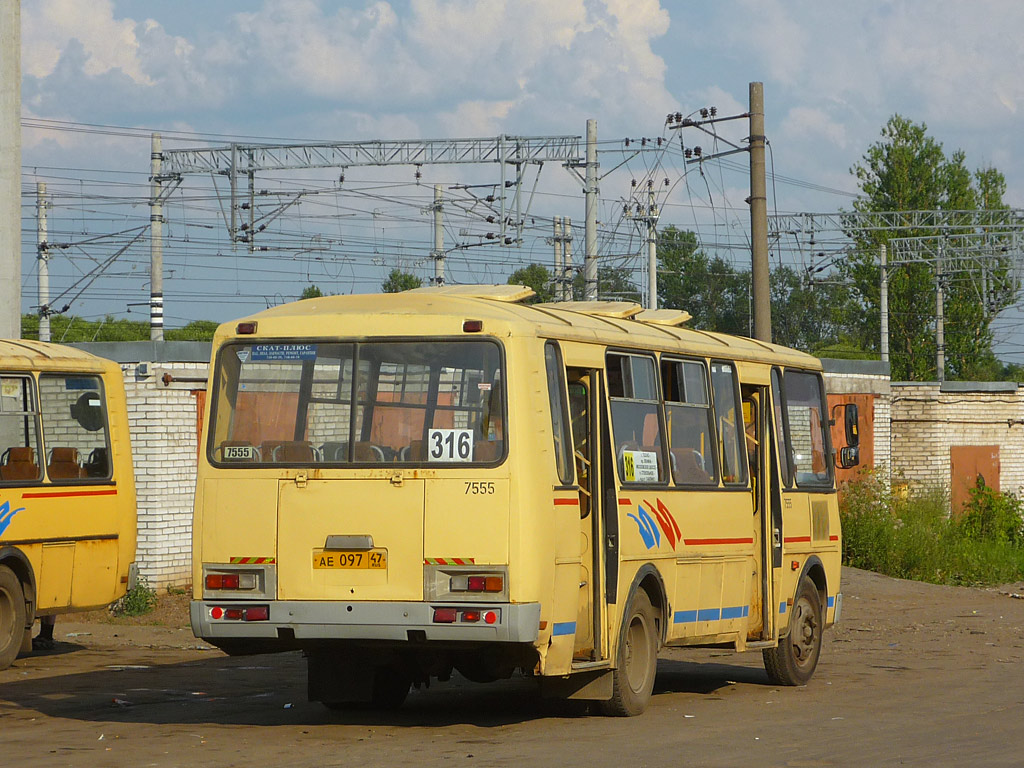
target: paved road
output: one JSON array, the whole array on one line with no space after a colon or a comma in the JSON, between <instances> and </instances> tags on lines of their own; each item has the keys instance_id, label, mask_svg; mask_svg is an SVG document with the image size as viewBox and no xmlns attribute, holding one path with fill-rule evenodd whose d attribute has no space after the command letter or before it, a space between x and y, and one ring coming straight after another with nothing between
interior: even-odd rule
<instances>
[{"instance_id":1,"label":"paved road","mask_svg":"<svg viewBox=\"0 0 1024 768\"><path fill-rule=\"evenodd\" d=\"M516 680L484 686L455 681L412 693L400 713L332 712L305 701L305 662L296 654L234 658L201 647L187 629L58 623L59 652L25 658L0 674L0 756L9 766L345 766L630 766L1019 766L1024 765L1024 601L1006 593L1024 592L1024 584L996 590L949 588L896 581L863 572L845 571L844 623L828 634L818 672L806 688L781 688L768 684L758 654L671 650L663 655L651 708L640 718L614 719L588 715L585 705L539 702L529 680Z\"/></svg>"}]
</instances>

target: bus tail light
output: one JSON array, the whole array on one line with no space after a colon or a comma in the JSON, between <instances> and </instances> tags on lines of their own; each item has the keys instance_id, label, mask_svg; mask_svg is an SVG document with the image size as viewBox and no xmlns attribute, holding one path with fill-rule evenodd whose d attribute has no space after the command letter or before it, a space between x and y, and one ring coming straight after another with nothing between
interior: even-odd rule
<instances>
[{"instance_id":1,"label":"bus tail light","mask_svg":"<svg viewBox=\"0 0 1024 768\"><path fill-rule=\"evenodd\" d=\"M477 574L471 575L460 574L451 576L451 592L479 592L501 593L504 588L504 579L502 575L492 574Z\"/></svg>"},{"instance_id":2,"label":"bus tail light","mask_svg":"<svg viewBox=\"0 0 1024 768\"><path fill-rule=\"evenodd\" d=\"M215 606L210 609L210 617L214 620L243 621L265 621L269 620L269 605L255 605L253 606Z\"/></svg>"},{"instance_id":3,"label":"bus tail light","mask_svg":"<svg viewBox=\"0 0 1024 768\"><path fill-rule=\"evenodd\" d=\"M433 623L455 623L457 616L457 611L453 608L435 608L433 612Z\"/></svg>"},{"instance_id":4,"label":"bus tail light","mask_svg":"<svg viewBox=\"0 0 1024 768\"><path fill-rule=\"evenodd\" d=\"M235 572L233 573L208 573L205 577L204 583L207 590L215 591L220 590L251 590L256 588L257 584L256 573Z\"/></svg>"},{"instance_id":5,"label":"bus tail light","mask_svg":"<svg viewBox=\"0 0 1024 768\"><path fill-rule=\"evenodd\" d=\"M244 609L244 621L265 621L269 620L269 606L262 605L260 606L251 606Z\"/></svg>"},{"instance_id":6,"label":"bus tail light","mask_svg":"<svg viewBox=\"0 0 1024 768\"><path fill-rule=\"evenodd\" d=\"M500 609L488 609L480 607L467 608L445 607L433 607L433 623L448 624L462 623L475 624L482 622L491 625L497 623L500 618Z\"/></svg>"}]
</instances>

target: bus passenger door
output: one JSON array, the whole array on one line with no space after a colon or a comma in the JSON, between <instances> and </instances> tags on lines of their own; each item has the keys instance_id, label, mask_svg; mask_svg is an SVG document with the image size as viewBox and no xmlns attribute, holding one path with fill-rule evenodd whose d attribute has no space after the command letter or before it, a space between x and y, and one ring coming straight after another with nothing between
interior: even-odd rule
<instances>
[{"instance_id":1,"label":"bus passenger door","mask_svg":"<svg viewBox=\"0 0 1024 768\"><path fill-rule=\"evenodd\" d=\"M742 385L742 404L747 454L750 472L753 514L752 529L754 540L754 558L751 588L751 608L747 639L751 641L768 640L774 636L773 589L772 568L773 541L771 519L768 500L769 453L767 435L768 413L764 406L768 401L767 388L748 385Z\"/></svg>"},{"instance_id":2,"label":"bus passenger door","mask_svg":"<svg viewBox=\"0 0 1024 768\"><path fill-rule=\"evenodd\" d=\"M597 397L598 374L597 370L568 367L567 372L570 417L576 473L580 499L580 588L573 656L575 664L597 661L601 658L601 601L602 589L600 549L594 543L601 541L601 517L603 500L600 493L602 468L597 460L600 441L599 415L601 411Z\"/></svg>"}]
</instances>

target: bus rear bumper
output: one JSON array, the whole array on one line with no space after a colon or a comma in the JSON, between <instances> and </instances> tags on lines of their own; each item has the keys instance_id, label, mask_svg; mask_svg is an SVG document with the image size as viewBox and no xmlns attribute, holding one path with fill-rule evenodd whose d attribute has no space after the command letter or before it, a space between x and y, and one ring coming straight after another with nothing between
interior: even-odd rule
<instances>
[{"instance_id":1,"label":"bus rear bumper","mask_svg":"<svg viewBox=\"0 0 1024 768\"><path fill-rule=\"evenodd\" d=\"M358 640L535 643L538 638L540 619L540 603L494 603L477 605L415 602L265 601L193 600L190 605L191 628L197 637L217 644L217 640L278 640L292 642L327 640ZM246 620L246 609L268 607L268 619ZM437 621L438 615L450 620L454 610L454 620ZM473 611L478 614L477 620L471 621Z\"/></svg>"}]
</instances>

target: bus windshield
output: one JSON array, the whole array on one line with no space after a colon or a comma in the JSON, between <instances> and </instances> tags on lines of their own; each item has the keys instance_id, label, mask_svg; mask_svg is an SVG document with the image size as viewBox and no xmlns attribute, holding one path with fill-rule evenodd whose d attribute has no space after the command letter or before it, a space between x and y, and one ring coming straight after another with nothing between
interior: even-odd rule
<instances>
[{"instance_id":1,"label":"bus windshield","mask_svg":"<svg viewBox=\"0 0 1024 768\"><path fill-rule=\"evenodd\" d=\"M214 380L216 389L208 449L212 463L229 467L266 464L466 463L494 463L505 454L502 354L495 341L438 341L237 343L227 344L219 354Z\"/></svg>"}]
</instances>

